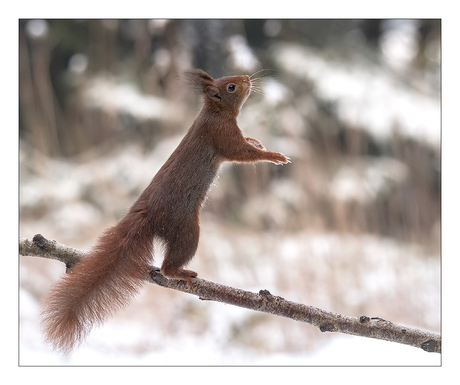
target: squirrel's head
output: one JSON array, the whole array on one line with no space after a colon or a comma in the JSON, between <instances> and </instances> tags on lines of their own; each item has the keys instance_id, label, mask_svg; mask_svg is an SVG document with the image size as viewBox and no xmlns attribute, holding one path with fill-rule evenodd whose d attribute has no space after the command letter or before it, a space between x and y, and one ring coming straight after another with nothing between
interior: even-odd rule
<instances>
[{"instance_id":1,"label":"squirrel's head","mask_svg":"<svg viewBox=\"0 0 460 385\"><path fill-rule=\"evenodd\" d=\"M242 106L250 94L251 88L251 81L248 75L223 77L219 79L214 79L205 72L198 69L185 72L183 76L186 83L197 93L203 95L204 103L218 111L223 111L228 112L233 115L237 116Z\"/></svg>"}]
</instances>

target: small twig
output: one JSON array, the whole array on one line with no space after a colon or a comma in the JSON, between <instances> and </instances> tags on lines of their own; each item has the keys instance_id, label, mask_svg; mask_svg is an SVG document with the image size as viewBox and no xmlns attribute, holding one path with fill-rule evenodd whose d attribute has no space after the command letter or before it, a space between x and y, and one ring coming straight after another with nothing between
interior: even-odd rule
<instances>
[{"instance_id":1,"label":"small twig","mask_svg":"<svg viewBox=\"0 0 460 385\"><path fill-rule=\"evenodd\" d=\"M193 285L189 288L185 281L174 279L167 279L159 272L159 268L153 267L146 280L157 285L195 295L204 300L212 300L245 308L290 318L297 321L305 322L317 327L323 332L336 332L390 341L417 347L429 352L441 353L441 335L395 324L377 317L351 317L322 310L318 308L289 301L281 297L272 295L268 290L262 290L256 293L222 285L209 281L197 278L193 280ZM19 243L19 250L21 255L32 256L37 256L59 260L66 264L68 270L85 256L85 252L46 239L42 235L38 234L31 240L20 238Z\"/></svg>"}]
</instances>

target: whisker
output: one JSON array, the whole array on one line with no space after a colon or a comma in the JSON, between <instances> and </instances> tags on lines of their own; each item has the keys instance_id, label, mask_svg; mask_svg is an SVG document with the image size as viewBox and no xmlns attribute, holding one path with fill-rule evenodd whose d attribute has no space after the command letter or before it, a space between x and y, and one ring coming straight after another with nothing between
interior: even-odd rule
<instances>
[{"instance_id":1,"label":"whisker","mask_svg":"<svg viewBox=\"0 0 460 385\"><path fill-rule=\"evenodd\" d=\"M254 93L263 95L264 93L262 89L258 87L251 87L251 92L255 92Z\"/></svg>"},{"instance_id":2,"label":"whisker","mask_svg":"<svg viewBox=\"0 0 460 385\"><path fill-rule=\"evenodd\" d=\"M259 84L263 83L269 79L272 78L273 78L276 76L268 75L267 76L259 77L252 79L251 78L251 83L254 84Z\"/></svg>"},{"instance_id":3,"label":"whisker","mask_svg":"<svg viewBox=\"0 0 460 385\"><path fill-rule=\"evenodd\" d=\"M250 79L253 80L251 78L255 75L265 70L266 69L262 69L249 76Z\"/></svg>"},{"instance_id":4,"label":"whisker","mask_svg":"<svg viewBox=\"0 0 460 385\"><path fill-rule=\"evenodd\" d=\"M253 80L252 77L256 75L257 74L258 74L263 71L274 71L274 69L262 69L249 76L250 79ZM260 79L259 77L258 79Z\"/></svg>"},{"instance_id":5,"label":"whisker","mask_svg":"<svg viewBox=\"0 0 460 385\"><path fill-rule=\"evenodd\" d=\"M261 69L253 74L249 76L249 77L251 81L251 91L257 94L263 95L264 94L264 90L262 84L267 78L275 77L273 75L269 75L260 72L267 71L274 71L274 69ZM257 75L259 75L257 77L253 77Z\"/></svg>"}]
</instances>

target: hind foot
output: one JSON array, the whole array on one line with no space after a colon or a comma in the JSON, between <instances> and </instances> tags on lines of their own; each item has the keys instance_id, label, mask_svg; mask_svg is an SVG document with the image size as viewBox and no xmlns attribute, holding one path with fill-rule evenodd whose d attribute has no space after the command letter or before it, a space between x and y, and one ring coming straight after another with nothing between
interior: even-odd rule
<instances>
[{"instance_id":1,"label":"hind foot","mask_svg":"<svg viewBox=\"0 0 460 385\"><path fill-rule=\"evenodd\" d=\"M197 277L197 273L193 271L189 270L181 269L176 270L169 268L162 267L160 271L164 276L168 278L172 278L184 280L186 281L188 286L191 287L193 282L192 279L193 278Z\"/></svg>"}]
</instances>

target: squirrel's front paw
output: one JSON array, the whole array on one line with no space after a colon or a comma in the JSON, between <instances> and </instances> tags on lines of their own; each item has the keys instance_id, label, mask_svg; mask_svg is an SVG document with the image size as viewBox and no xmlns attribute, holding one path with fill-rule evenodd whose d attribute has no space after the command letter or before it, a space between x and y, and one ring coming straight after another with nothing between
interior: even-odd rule
<instances>
[{"instance_id":1,"label":"squirrel's front paw","mask_svg":"<svg viewBox=\"0 0 460 385\"><path fill-rule=\"evenodd\" d=\"M280 153L274 153L274 155L275 155L273 160L271 160L274 164L278 165L291 163L291 159Z\"/></svg>"}]
</instances>

